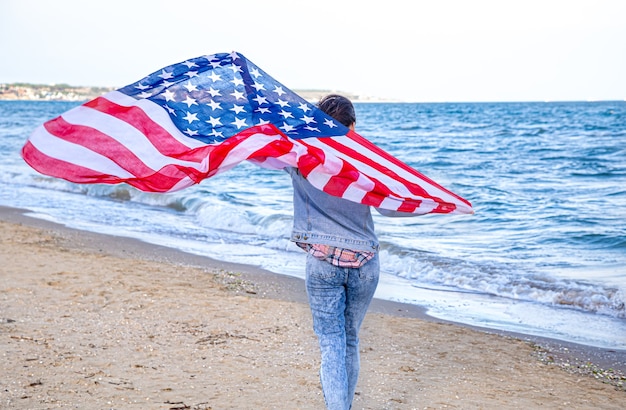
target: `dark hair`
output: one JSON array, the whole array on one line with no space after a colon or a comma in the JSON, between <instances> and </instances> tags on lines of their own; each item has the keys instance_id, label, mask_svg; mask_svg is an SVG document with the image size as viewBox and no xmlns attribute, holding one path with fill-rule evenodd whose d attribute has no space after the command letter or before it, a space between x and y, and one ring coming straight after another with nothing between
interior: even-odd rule
<instances>
[{"instance_id":1,"label":"dark hair","mask_svg":"<svg viewBox=\"0 0 626 410\"><path fill-rule=\"evenodd\" d=\"M322 98L317 105L318 108L344 125L348 127L356 122L356 117L354 107L350 100L343 96L335 94L331 94Z\"/></svg>"}]
</instances>

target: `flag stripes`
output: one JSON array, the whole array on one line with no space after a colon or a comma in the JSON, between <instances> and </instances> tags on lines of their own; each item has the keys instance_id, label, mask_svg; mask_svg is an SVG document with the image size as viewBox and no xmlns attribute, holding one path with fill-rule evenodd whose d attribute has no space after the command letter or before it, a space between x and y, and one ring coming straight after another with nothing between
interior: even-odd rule
<instances>
[{"instance_id":1,"label":"flag stripes","mask_svg":"<svg viewBox=\"0 0 626 410\"><path fill-rule=\"evenodd\" d=\"M297 167L313 186L329 194L376 207L415 214L434 213L473 213L470 202L444 188L336 121L281 85L238 53L198 57L163 69L135 83L99 97L69 111L37 128L22 149L23 159L41 173L79 183L127 183L141 190L155 192L169 192L182 189L229 169L246 160L267 168Z\"/></svg>"}]
</instances>

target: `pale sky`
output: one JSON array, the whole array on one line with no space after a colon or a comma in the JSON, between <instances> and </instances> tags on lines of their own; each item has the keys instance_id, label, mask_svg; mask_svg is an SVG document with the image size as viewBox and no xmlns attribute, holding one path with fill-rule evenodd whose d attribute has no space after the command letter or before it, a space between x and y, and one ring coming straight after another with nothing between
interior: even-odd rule
<instances>
[{"instance_id":1,"label":"pale sky","mask_svg":"<svg viewBox=\"0 0 626 410\"><path fill-rule=\"evenodd\" d=\"M184 0L0 0L0 83L19 82L122 87L168 65L206 54L237 51L290 89L328 89L397 100L428 102L465 101L626 100L626 1L622 0L385 0L381 1L347 0Z\"/></svg>"}]
</instances>

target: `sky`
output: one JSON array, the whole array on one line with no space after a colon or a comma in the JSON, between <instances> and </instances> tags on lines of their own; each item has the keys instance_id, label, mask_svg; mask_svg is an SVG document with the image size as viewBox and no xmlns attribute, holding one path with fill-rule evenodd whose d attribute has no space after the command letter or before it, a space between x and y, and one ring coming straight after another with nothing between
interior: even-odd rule
<instances>
[{"instance_id":1,"label":"sky","mask_svg":"<svg viewBox=\"0 0 626 410\"><path fill-rule=\"evenodd\" d=\"M425 102L626 100L626 0L440 0L436 1L406 0L367 1L361 0L238 0L234 1L192 0L0 0L0 83L67 84L81 86L122 87L166 66L202 55L237 51L291 90L311 89L332 90L391 100Z\"/></svg>"}]
</instances>

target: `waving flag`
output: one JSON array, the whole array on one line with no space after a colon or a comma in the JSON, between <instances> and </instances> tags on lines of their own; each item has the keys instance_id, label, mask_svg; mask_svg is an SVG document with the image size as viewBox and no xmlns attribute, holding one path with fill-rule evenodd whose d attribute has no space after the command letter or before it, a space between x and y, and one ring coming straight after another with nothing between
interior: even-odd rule
<instances>
[{"instance_id":1,"label":"waving flag","mask_svg":"<svg viewBox=\"0 0 626 410\"><path fill-rule=\"evenodd\" d=\"M41 173L79 183L126 183L146 192L170 192L182 189L233 167L245 160L273 169L296 167L317 188L332 195L379 208L416 214L437 213L473 213L468 201L442 187L333 119L279 83L240 54L234 52L199 57L166 67L137 82L92 100L45 123L34 131L22 149L24 161Z\"/></svg>"}]
</instances>

